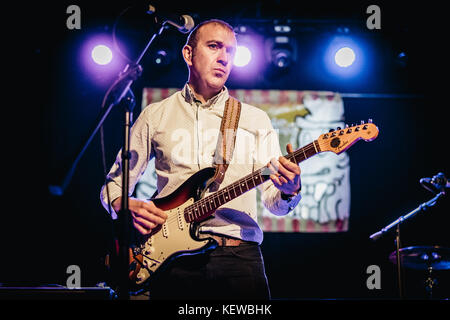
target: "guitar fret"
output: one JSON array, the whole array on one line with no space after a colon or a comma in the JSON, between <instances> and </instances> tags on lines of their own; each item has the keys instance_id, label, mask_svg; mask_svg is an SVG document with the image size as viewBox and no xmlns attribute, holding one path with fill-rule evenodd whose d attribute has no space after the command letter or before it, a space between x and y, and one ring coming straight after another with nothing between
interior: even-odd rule
<instances>
[{"instance_id":1,"label":"guitar fret","mask_svg":"<svg viewBox=\"0 0 450 320\"><path fill-rule=\"evenodd\" d=\"M214 199L214 197L209 197L211 198L209 202L211 210L212 211L214 211L216 209Z\"/></svg>"},{"instance_id":2,"label":"guitar fret","mask_svg":"<svg viewBox=\"0 0 450 320\"><path fill-rule=\"evenodd\" d=\"M249 190L253 189L255 186L255 184L253 180L253 176L252 175L248 178L250 179L247 179L249 187Z\"/></svg>"},{"instance_id":3,"label":"guitar fret","mask_svg":"<svg viewBox=\"0 0 450 320\"><path fill-rule=\"evenodd\" d=\"M202 217L205 213L204 209L204 205L201 201L199 204L200 217Z\"/></svg>"},{"instance_id":4,"label":"guitar fret","mask_svg":"<svg viewBox=\"0 0 450 320\"><path fill-rule=\"evenodd\" d=\"M214 197L214 202L216 206L216 208L220 207L221 203L220 205L220 201L217 196L218 195L214 195L213 199ZM217 199L217 204L216 202Z\"/></svg>"},{"instance_id":5,"label":"guitar fret","mask_svg":"<svg viewBox=\"0 0 450 320\"><path fill-rule=\"evenodd\" d=\"M296 164L300 163L299 162L298 163L294 153L292 153L292 156L294 160L295 165Z\"/></svg>"},{"instance_id":6,"label":"guitar fret","mask_svg":"<svg viewBox=\"0 0 450 320\"><path fill-rule=\"evenodd\" d=\"M201 215L205 215L208 211L205 203L202 203L202 207L203 211L202 213L204 213Z\"/></svg>"},{"instance_id":7,"label":"guitar fret","mask_svg":"<svg viewBox=\"0 0 450 320\"><path fill-rule=\"evenodd\" d=\"M308 157L311 157L315 155L316 153L313 147L313 143L311 143L308 145L309 147L307 151Z\"/></svg>"},{"instance_id":8,"label":"guitar fret","mask_svg":"<svg viewBox=\"0 0 450 320\"><path fill-rule=\"evenodd\" d=\"M196 204L194 207L193 216L194 214L194 219L197 219L198 218L197 214L198 216L198 209Z\"/></svg>"},{"instance_id":9,"label":"guitar fret","mask_svg":"<svg viewBox=\"0 0 450 320\"><path fill-rule=\"evenodd\" d=\"M232 185L229 186L230 191L233 191L233 195L232 196L230 192L230 195L232 199L236 198L236 194L233 183Z\"/></svg>"},{"instance_id":10,"label":"guitar fret","mask_svg":"<svg viewBox=\"0 0 450 320\"><path fill-rule=\"evenodd\" d=\"M219 192L218 195L218 197L221 203L221 205L225 204L225 198L223 196L222 192Z\"/></svg>"},{"instance_id":11,"label":"guitar fret","mask_svg":"<svg viewBox=\"0 0 450 320\"><path fill-rule=\"evenodd\" d=\"M191 213L190 209L186 208L185 211L185 212L184 216L186 221L189 222L191 221Z\"/></svg>"}]
</instances>

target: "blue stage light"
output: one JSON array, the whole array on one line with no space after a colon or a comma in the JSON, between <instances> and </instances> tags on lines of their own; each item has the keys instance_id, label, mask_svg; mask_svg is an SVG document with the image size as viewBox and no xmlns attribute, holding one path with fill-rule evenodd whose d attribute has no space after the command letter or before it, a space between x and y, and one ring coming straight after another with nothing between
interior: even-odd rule
<instances>
[{"instance_id":1,"label":"blue stage light","mask_svg":"<svg viewBox=\"0 0 450 320\"><path fill-rule=\"evenodd\" d=\"M354 63L356 58L355 53L353 49L349 47L343 47L339 49L338 49L336 53L334 58L335 62L339 67L346 68L350 66Z\"/></svg>"}]
</instances>

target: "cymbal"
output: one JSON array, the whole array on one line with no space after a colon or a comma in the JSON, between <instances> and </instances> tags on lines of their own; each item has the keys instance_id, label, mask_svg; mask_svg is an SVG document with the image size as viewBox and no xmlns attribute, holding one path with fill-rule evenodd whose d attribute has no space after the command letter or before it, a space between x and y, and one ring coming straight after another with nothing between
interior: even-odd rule
<instances>
[{"instance_id":1,"label":"cymbal","mask_svg":"<svg viewBox=\"0 0 450 320\"><path fill-rule=\"evenodd\" d=\"M402 265L408 268L416 269L421 270L427 270L430 266L435 270L443 270L450 269L450 248L443 247L439 246L410 246L412 247L401 248L399 251ZM390 254L389 259L392 263L397 264L396 250Z\"/></svg>"}]
</instances>

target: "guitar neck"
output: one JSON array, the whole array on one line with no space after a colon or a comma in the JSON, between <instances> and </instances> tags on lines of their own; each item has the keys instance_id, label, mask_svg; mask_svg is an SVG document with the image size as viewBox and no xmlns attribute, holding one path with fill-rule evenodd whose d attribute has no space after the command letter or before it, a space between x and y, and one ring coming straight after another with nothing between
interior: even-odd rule
<instances>
[{"instance_id":1,"label":"guitar neck","mask_svg":"<svg viewBox=\"0 0 450 320\"><path fill-rule=\"evenodd\" d=\"M200 200L185 208L185 218L187 222L201 221L212 215L217 208L270 179L271 172L268 167L263 167L242 178L222 189ZM284 156L287 160L297 164L321 152L318 141L314 139L314 141L288 155Z\"/></svg>"}]
</instances>

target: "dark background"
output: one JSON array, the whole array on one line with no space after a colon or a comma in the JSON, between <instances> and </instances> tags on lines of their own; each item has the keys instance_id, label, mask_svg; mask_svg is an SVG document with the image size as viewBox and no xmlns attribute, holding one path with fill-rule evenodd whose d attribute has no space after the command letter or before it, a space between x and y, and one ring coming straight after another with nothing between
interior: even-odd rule
<instances>
[{"instance_id":1,"label":"dark background","mask_svg":"<svg viewBox=\"0 0 450 320\"><path fill-rule=\"evenodd\" d=\"M233 25L246 24L263 31L276 20L296 26L292 35L299 43L299 57L289 71L279 74L269 68L244 79L233 73L228 83L229 88L309 90L329 90L344 93L379 94L372 98L344 98L345 118L350 123L372 118L381 131L378 138L370 143L360 142L348 151L351 163L351 206L350 231L337 234L266 233L262 247L273 299L398 299L395 267L387 258L395 248L393 231L377 242L370 242L369 236L402 215L406 214L433 196L419 184L419 179L442 172L448 175L447 130L447 52L444 48L447 30L443 17L444 9L437 3L377 2L381 9L381 30L368 30L365 25L369 2L314 1L300 4L281 1L230 1L208 5L196 3L153 2L166 11L192 15L196 22L210 18L221 18ZM103 95L125 63L125 59L111 74L101 71L90 73L83 69L80 57L83 45L95 34L111 35L114 21L131 2L63 2L55 3L30 3L14 10L15 21L11 25L11 49L25 47L24 51L13 51L12 58L5 61L5 67L12 68L5 107L9 113L4 119L3 181L7 194L3 197L1 270L0 283L7 285L25 285L66 284L66 268L73 264L81 266L83 286L92 286L108 278L102 262L111 244L111 222L99 201L99 191L104 179L99 135L97 134L82 158L64 195L56 198L48 193L48 185L60 184L96 123ZM187 79L187 69L179 54L186 37L172 28L165 31L155 42L142 62L144 74L132 87L138 99L134 117L139 115L142 87L181 87ZM370 44L370 68L364 69L358 80L342 79L325 74L318 55L317 45L341 27L349 27L350 33ZM448 198L444 199L434 207L402 224L402 246L431 245L450 247L448 233ZM138 2L118 23L117 35L132 60L143 47L155 29ZM109 171L122 142L122 108L114 108L105 122L105 160ZM415 299L425 298L423 271L405 270L406 296ZM165 69L152 64L152 54L162 46L174 52L172 63ZM81 30L68 30L66 7L75 3L81 7ZM381 269L381 290L368 290L366 267L377 264ZM439 281L434 297L449 297L449 271L436 272ZM407 54L407 62L395 59L401 51Z\"/></svg>"}]
</instances>

